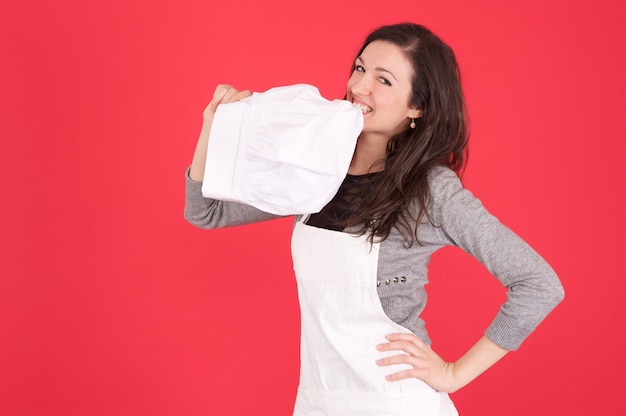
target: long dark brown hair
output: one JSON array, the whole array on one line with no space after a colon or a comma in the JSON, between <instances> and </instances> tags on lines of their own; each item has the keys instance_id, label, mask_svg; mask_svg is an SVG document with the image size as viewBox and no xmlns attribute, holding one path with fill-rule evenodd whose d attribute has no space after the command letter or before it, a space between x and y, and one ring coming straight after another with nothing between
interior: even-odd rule
<instances>
[{"instance_id":1,"label":"long dark brown hair","mask_svg":"<svg viewBox=\"0 0 626 416\"><path fill-rule=\"evenodd\" d=\"M367 37L357 56L361 55L366 46L374 41L387 41L399 47L413 68L412 85L409 106L423 110L422 116L415 120L415 128L410 128L392 137L387 144L384 171L380 173L371 190L363 196L363 200L351 215L346 225L350 227L358 227L361 234L369 234L371 240L381 241L389 237L392 227L396 227L405 240L407 247L419 241L417 237L417 225L425 219L433 223L428 207L431 195L428 183L428 173L436 165L448 166L461 176L467 159L468 121L460 80L460 74L453 50L425 27L410 23L379 27ZM412 212L409 208L417 203L418 212Z\"/></svg>"}]
</instances>

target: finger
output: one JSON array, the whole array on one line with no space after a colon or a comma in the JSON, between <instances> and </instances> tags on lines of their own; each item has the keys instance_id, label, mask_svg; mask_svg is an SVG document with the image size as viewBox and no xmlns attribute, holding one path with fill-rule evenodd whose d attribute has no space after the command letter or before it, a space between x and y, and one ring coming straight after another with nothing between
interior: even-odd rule
<instances>
[{"instance_id":1,"label":"finger","mask_svg":"<svg viewBox=\"0 0 626 416\"><path fill-rule=\"evenodd\" d=\"M230 103L236 101L236 99L232 98L240 91L236 90L238 89L232 88L226 92L221 101L221 103Z\"/></svg>"},{"instance_id":2,"label":"finger","mask_svg":"<svg viewBox=\"0 0 626 416\"><path fill-rule=\"evenodd\" d=\"M414 345L407 341L395 341L391 342L383 343L377 345L376 348L380 351L401 350L403 351L408 349L415 350L419 349Z\"/></svg>"},{"instance_id":3,"label":"finger","mask_svg":"<svg viewBox=\"0 0 626 416\"><path fill-rule=\"evenodd\" d=\"M216 88L213 95L213 100L216 101L221 101L226 94L235 88L231 85L227 84L219 84Z\"/></svg>"},{"instance_id":4,"label":"finger","mask_svg":"<svg viewBox=\"0 0 626 416\"><path fill-rule=\"evenodd\" d=\"M428 359L427 357L416 357L405 354L400 354L402 355L393 356L380 359L376 361L376 364L380 366L401 365L410 366L410 367L398 372L390 374L384 377L389 381L395 381L405 379L416 378L425 381L426 375L430 373Z\"/></svg>"},{"instance_id":5,"label":"finger","mask_svg":"<svg viewBox=\"0 0 626 416\"><path fill-rule=\"evenodd\" d=\"M235 89L230 90L225 96L222 101L222 103L230 103L239 101L244 98L250 95L252 95L251 94L249 90L239 91Z\"/></svg>"},{"instance_id":6,"label":"finger","mask_svg":"<svg viewBox=\"0 0 626 416\"><path fill-rule=\"evenodd\" d=\"M385 376L386 381L397 381L405 379L418 378L415 370L405 370L399 372L390 374Z\"/></svg>"},{"instance_id":7,"label":"finger","mask_svg":"<svg viewBox=\"0 0 626 416\"><path fill-rule=\"evenodd\" d=\"M213 100L209 103L209 104L206 109L207 110L210 112L214 113L216 112L219 101Z\"/></svg>"},{"instance_id":8,"label":"finger","mask_svg":"<svg viewBox=\"0 0 626 416\"><path fill-rule=\"evenodd\" d=\"M405 341L409 342L413 344L417 347L421 349L429 347L426 343L425 343L414 334L410 333L393 333L386 336L387 339L391 341Z\"/></svg>"},{"instance_id":9,"label":"finger","mask_svg":"<svg viewBox=\"0 0 626 416\"><path fill-rule=\"evenodd\" d=\"M394 341L377 345L376 348L380 351L402 351L408 354L418 356L424 356L429 349L425 348L421 348L414 344L408 341Z\"/></svg>"},{"instance_id":10,"label":"finger","mask_svg":"<svg viewBox=\"0 0 626 416\"><path fill-rule=\"evenodd\" d=\"M405 364L415 366L419 364L419 359L415 357L408 354L400 354L397 355L386 357L376 360L376 364L380 366L385 366L401 364Z\"/></svg>"},{"instance_id":11,"label":"finger","mask_svg":"<svg viewBox=\"0 0 626 416\"><path fill-rule=\"evenodd\" d=\"M208 110L214 112L216 111L218 105L223 102L224 99L230 91L234 90L233 86L226 84L221 84L216 87L214 92L213 97L210 103L209 102Z\"/></svg>"},{"instance_id":12,"label":"finger","mask_svg":"<svg viewBox=\"0 0 626 416\"><path fill-rule=\"evenodd\" d=\"M235 100L233 101L238 101L243 99L251 95L252 94L250 90L242 90L244 91L240 91L234 95L233 99Z\"/></svg>"},{"instance_id":13,"label":"finger","mask_svg":"<svg viewBox=\"0 0 626 416\"><path fill-rule=\"evenodd\" d=\"M236 102L241 100L253 94L248 90L240 91L228 85L229 88L220 92L214 96L214 98L209 107L209 111L216 112L218 104L224 104Z\"/></svg>"}]
</instances>

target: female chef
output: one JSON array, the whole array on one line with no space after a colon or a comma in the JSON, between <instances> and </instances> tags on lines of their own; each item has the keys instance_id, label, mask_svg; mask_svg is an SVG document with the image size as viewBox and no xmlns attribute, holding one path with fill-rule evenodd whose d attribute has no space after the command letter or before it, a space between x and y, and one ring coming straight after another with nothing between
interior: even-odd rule
<instances>
[{"instance_id":1,"label":"female chef","mask_svg":"<svg viewBox=\"0 0 626 416\"><path fill-rule=\"evenodd\" d=\"M292 240L292 253L302 314L301 373L294 415L457 415L448 394L462 388L520 344L563 298L563 288L551 267L529 246L485 209L479 200L461 185L458 175L465 166L468 134L466 113L456 60L452 50L428 29L413 23L380 27L367 37L354 61L345 96L363 115L363 125L346 177L333 199L318 213L296 217ZM479 260L508 290L507 299L481 338L458 361L445 362L433 349L421 315L426 303L427 266L432 253L447 245L459 247ZM194 225L205 228L231 226L266 220L277 217L248 205L204 198L201 193L210 128L218 105L240 100L250 95L250 91L240 91L228 85L219 85L204 115L203 129L187 177L185 217Z\"/></svg>"}]
</instances>

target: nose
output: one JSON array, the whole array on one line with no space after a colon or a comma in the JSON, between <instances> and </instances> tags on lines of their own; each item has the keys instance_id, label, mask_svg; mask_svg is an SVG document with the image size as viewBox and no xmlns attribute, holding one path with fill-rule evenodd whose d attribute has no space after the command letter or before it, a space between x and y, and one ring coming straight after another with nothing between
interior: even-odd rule
<instances>
[{"instance_id":1,"label":"nose","mask_svg":"<svg viewBox=\"0 0 626 416\"><path fill-rule=\"evenodd\" d=\"M371 90L371 84L372 80L366 75L362 75L360 76L355 76L351 83L350 90L354 95L365 96L370 94Z\"/></svg>"}]
</instances>

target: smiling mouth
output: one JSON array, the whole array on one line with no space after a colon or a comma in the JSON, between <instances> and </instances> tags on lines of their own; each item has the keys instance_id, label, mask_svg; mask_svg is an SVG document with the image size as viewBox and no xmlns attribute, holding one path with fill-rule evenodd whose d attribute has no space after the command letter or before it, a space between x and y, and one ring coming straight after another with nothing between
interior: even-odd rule
<instances>
[{"instance_id":1,"label":"smiling mouth","mask_svg":"<svg viewBox=\"0 0 626 416\"><path fill-rule=\"evenodd\" d=\"M373 110L372 108L363 104L353 102L352 105L359 110L364 114L372 112Z\"/></svg>"}]
</instances>

